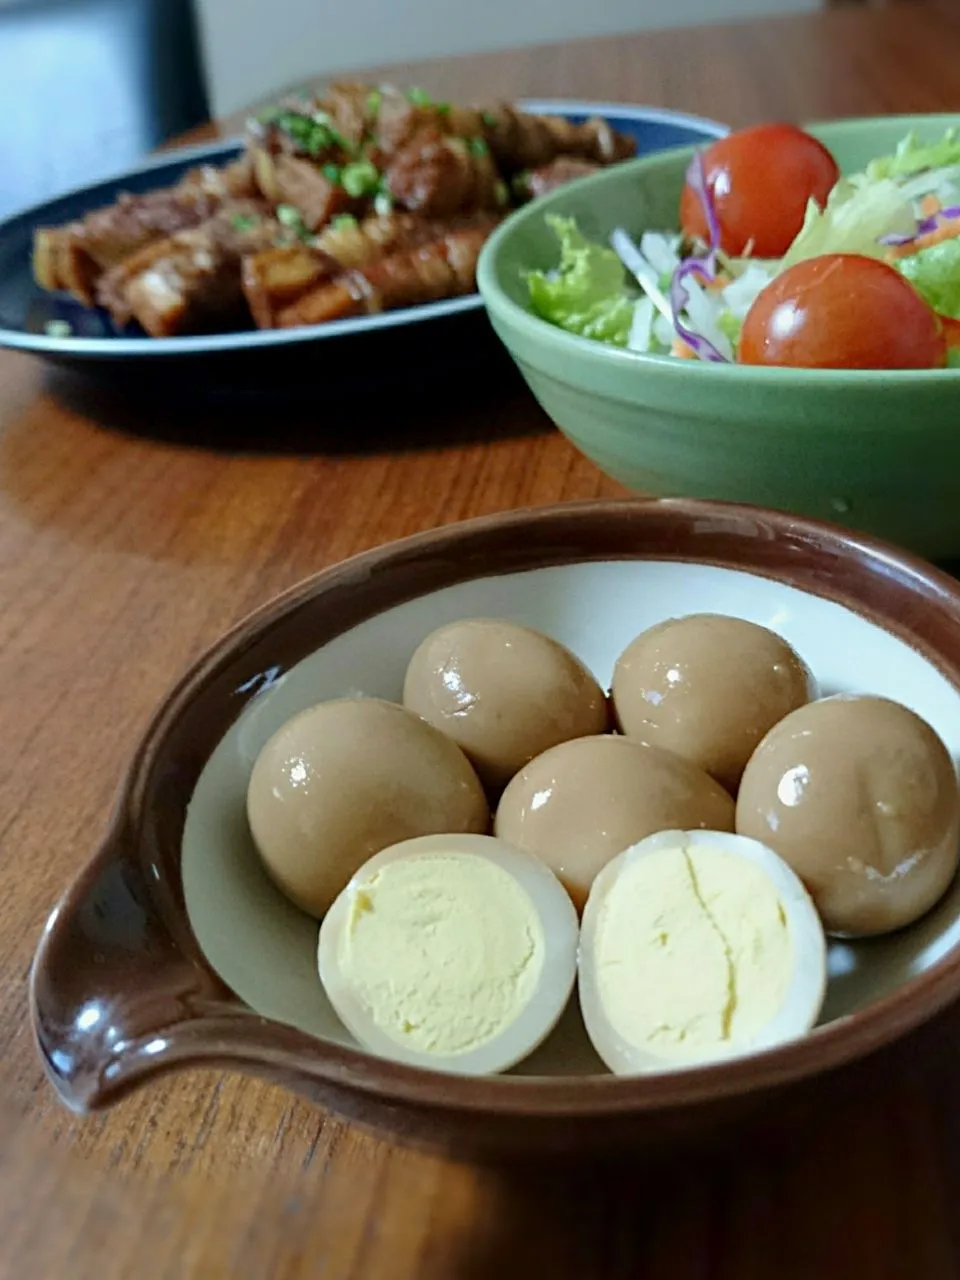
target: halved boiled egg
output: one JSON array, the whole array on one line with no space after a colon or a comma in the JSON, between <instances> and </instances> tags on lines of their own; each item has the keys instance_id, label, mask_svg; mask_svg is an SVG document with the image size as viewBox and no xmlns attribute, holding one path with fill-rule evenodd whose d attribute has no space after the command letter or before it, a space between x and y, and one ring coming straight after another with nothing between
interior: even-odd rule
<instances>
[{"instance_id":1,"label":"halved boiled egg","mask_svg":"<svg viewBox=\"0 0 960 1280\"><path fill-rule=\"evenodd\" d=\"M579 994L585 1025L598 1054L614 1073L625 1075L678 1069L762 1050L803 1035L815 1024L823 1002L826 978L826 945L820 918L801 881L783 860L760 842L727 833L697 830L661 832L647 838L610 861L595 878L582 918L579 964Z\"/></svg>"},{"instance_id":2,"label":"halved boiled egg","mask_svg":"<svg viewBox=\"0 0 960 1280\"><path fill-rule=\"evenodd\" d=\"M324 916L319 935L318 960L320 979L337 1014L361 1044L376 1054L414 1065L463 1074L486 1074L504 1071L530 1054L554 1028L568 1001L576 978L578 923L570 898L553 872L537 858L491 836L452 834L411 838L382 851L361 866Z\"/></svg>"}]
</instances>

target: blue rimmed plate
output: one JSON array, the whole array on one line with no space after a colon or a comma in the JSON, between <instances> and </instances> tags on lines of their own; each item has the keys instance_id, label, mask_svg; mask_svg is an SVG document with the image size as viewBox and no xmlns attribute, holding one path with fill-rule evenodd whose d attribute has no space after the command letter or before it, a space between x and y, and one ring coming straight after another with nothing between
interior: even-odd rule
<instances>
[{"instance_id":1,"label":"blue rimmed plate","mask_svg":"<svg viewBox=\"0 0 960 1280\"><path fill-rule=\"evenodd\" d=\"M33 353L56 364L97 370L149 361L168 371L171 360L203 379L229 377L256 354L259 360L290 366L290 358L313 344L366 336L365 352L373 354L373 335L380 334L380 350L389 339L392 354L407 346L408 330L433 330L433 323L483 310L479 294L321 325L281 330L251 330L154 340L133 329L119 330L101 309L85 308L67 295L45 293L33 281L31 265L32 238L36 226L63 224L110 203L124 190L136 194L175 183L189 167L204 163L225 163L240 154L242 143L234 139L165 153L119 175L38 205L0 223L0 345ZM719 122L661 109L612 103L537 99L519 103L527 110L560 115L576 121L599 114L615 128L635 137L639 155L716 138L728 130ZM67 325L70 333L55 332Z\"/></svg>"}]
</instances>

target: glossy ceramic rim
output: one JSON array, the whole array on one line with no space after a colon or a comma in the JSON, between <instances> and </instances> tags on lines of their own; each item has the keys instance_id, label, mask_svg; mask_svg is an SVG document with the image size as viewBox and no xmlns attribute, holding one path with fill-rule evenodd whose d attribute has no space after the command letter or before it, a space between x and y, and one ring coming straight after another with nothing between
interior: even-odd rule
<instances>
[{"instance_id":1,"label":"glossy ceramic rim","mask_svg":"<svg viewBox=\"0 0 960 1280\"><path fill-rule=\"evenodd\" d=\"M281 347L309 340L352 336L456 315L482 308L483 302L478 291L469 295L368 316L280 330L258 330L159 339L147 337L56 337L0 327L0 346L47 355L78 356L133 356L153 359L203 353L211 354ZM724 136L728 126L703 117L640 105L597 101L531 98L517 101L522 109L562 115L593 115L697 129L712 137ZM235 151L243 144L241 136L221 141L174 149L87 186L82 186L53 198L57 201L81 196L91 188L182 162L201 163ZM45 200L0 222L0 237L12 223L33 222L39 225L51 200Z\"/></svg>"},{"instance_id":2,"label":"glossy ceramic rim","mask_svg":"<svg viewBox=\"0 0 960 1280\"><path fill-rule=\"evenodd\" d=\"M542 345L555 344L559 353L635 375L638 379L672 372L702 379L702 393L709 396L711 379L719 379L718 385L753 383L764 385L774 381L783 388L821 391L826 383L834 389L844 383L862 389L873 385L881 395L890 387L960 384L960 367L917 370L876 370L796 369L677 359L671 356L630 351L567 332L512 301L499 284L499 258L505 246L529 220L543 218L575 186L580 193L596 189L598 203L602 201L604 185L652 170L667 162L678 163L691 159L699 147L692 145L643 156L577 180L541 198L535 207L528 205L512 213L494 231L482 249L477 269L478 288L489 313L500 317L505 325ZM859 117L806 123L805 127L818 136L899 123L905 133L920 122L940 122L945 127L960 127L960 113L933 113L878 117Z\"/></svg>"},{"instance_id":3,"label":"glossy ceramic rim","mask_svg":"<svg viewBox=\"0 0 960 1280\"><path fill-rule=\"evenodd\" d=\"M817 1029L809 1037L731 1064L716 1064L647 1077L456 1077L393 1063L259 1017L240 1006L209 967L188 924L179 874L180 842L169 854L168 874L149 886L151 918L162 922L173 950L162 954L192 974L202 1015L191 1013L147 1026L105 1065L70 1049L89 1088L67 1088L52 1062L57 1032L51 1030L51 1002L73 1007L57 986L58 965L74 960L67 931L105 867L121 859L124 849L159 849L168 815L144 812L145 800L163 772L178 774L176 803L185 809L209 752L252 696L250 672L263 671L267 654L284 669L363 620L388 608L458 581L562 563L631 558L718 564L774 579L846 605L913 646L960 689L960 584L928 564L881 542L812 520L735 504L677 499L625 499L513 511L428 531L336 564L262 607L210 648L165 698L136 750L102 846L52 913L31 972L31 1013L48 1071L63 1096L75 1106L105 1106L159 1072L192 1065L261 1069L404 1103L449 1110L562 1118L656 1111L768 1089L842 1066L899 1039L960 995L960 947L866 1009ZM153 1007L131 978L110 993L120 1000ZM172 1007L163 990L157 1007L187 1009L181 993ZM196 756L176 754L178 734ZM217 708L215 724L199 714ZM317 635L317 614L327 619Z\"/></svg>"}]
</instances>

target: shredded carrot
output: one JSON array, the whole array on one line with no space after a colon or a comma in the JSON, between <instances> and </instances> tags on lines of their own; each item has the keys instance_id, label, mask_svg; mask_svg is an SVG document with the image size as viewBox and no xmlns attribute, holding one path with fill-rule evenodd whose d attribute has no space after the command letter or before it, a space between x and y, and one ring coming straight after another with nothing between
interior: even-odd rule
<instances>
[{"instance_id":1,"label":"shredded carrot","mask_svg":"<svg viewBox=\"0 0 960 1280\"><path fill-rule=\"evenodd\" d=\"M939 213L943 206L941 200L934 194L930 193L923 197L920 203L920 210L923 217L932 217Z\"/></svg>"},{"instance_id":2,"label":"shredded carrot","mask_svg":"<svg viewBox=\"0 0 960 1280\"><path fill-rule=\"evenodd\" d=\"M680 338L674 338L671 347L671 353L673 356L685 359L691 359L696 358L696 354L690 345Z\"/></svg>"},{"instance_id":3,"label":"shredded carrot","mask_svg":"<svg viewBox=\"0 0 960 1280\"><path fill-rule=\"evenodd\" d=\"M960 218L945 220L933 231L906 244L890 247L886 255L887 261L896 261L902 258L907 257L940 243L960 236Z\"/></svg>"}]
</instances>

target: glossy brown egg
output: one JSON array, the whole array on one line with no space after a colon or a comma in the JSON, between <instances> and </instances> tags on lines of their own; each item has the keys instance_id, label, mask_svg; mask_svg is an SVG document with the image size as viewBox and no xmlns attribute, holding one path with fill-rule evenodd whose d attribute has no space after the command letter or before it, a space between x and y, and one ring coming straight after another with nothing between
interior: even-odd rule
<instances>
[{"instance_id":1,"label":"glossy brown egg","mask_svg":"<svg viewBox=\"0 0 960 1280\"><path fill-rule=\"evenodd\" d=\"M698 764L734 794L749 757L765 734L783 717L815 696L815 684L808 668L785 640L766 628L737 618L711 614L698 614L664 621L636 637L616 663L611 694L621 731L632 738L668 749Z\"/></svg>"},{"instance_id":2,"label":"glossy brown egg","mask_svg":"<svg viewBox=\"0 0 960 1280\"><path fill-rule=\"evenodd\" d=\"M445 736L399 705L376 699L338 699L311 707L289 720L265 744L255 762L248 787L247 808L251 832L267 870L280 889L302 909L320 918L357 870L370 856L403 839L442 832L486 832L490 814L479 779L460 749Z\"/></svg>"},{"instance_id":3,"label":"glossy brown egg","mask_svg":"<svg viewBox=\"0 0 960 1280\"><path fill-rule=\"evenodd\" d=\"M582 910L595 876L611 858L654 832L672 829L733 831L734 804L728 793L700 768L671 753L617 736L592 736L558 745L530 762L506 787L496 813L495 830L499 837L540 857L561 879L578 909Z\"/></svg>"},{"instance_id":4,"label":"glossy brown egg","mask_svg":"<svg viewBox=\"0 0 960 1280\"><path fill-rule=\"evenodd\" d=\"M605 731L608 714L606 696L584 664L564 646L537 631L502 620L470 619L443 626L426 637L416 650L405 674L403 704L457 742L491 791L499 789L528 761L554 745L572 739Z\"/></svg>"},{"instance_id":5,"label":"glossy brown egg","mask_svg":"<svg viewBox=\"0 0 960 1280\"><path fill-rule=\"evenodd\" d=\"M927 911L942 895L956 870L960 837L960 796L954 764L940 739L926 722L902 705L879 697L836 696L802 707L777 725L759 746L744 772L737 804L737 831L766 843L784 858L806 884L829 931L852 935L880 934L907 925Z\"/></svg>"}]
</instances>

